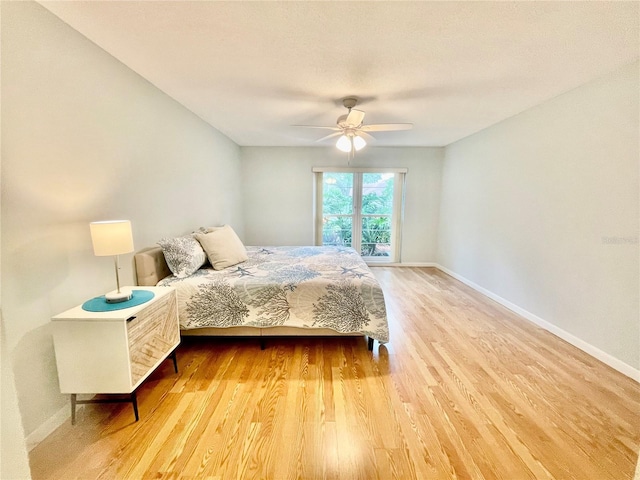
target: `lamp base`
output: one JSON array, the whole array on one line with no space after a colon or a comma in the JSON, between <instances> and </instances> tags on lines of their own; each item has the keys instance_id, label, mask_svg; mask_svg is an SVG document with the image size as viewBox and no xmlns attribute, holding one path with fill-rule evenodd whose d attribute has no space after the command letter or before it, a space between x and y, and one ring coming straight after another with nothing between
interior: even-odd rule
<instances>
[{"instance_id":1,"label":"lamp base","mask_svg":"<svg viewBox=\"0 0 640 480\"><path fill-rule=\"evenodd\" d=\"M105 295L106 302L109 303L118 303L130 300L132 297L132 292L116 292L114 293L109 293Z\"/></svg>"}]
</instances>

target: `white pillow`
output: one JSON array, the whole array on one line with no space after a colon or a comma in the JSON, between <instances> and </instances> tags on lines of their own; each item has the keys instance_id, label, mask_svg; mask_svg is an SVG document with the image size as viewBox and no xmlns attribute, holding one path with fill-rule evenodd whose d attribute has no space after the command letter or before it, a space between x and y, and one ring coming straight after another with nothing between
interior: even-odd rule
<instances>
[{"instance_id":1,"label":"white pillow","mask_svg":"<svg viewBox=\"0 0 640 480\"><path fill-rule=\"evenodd\" d=\"M245 247L242 242L234 231L228 224L223 227L212 231L208 233L196 233L195 236L200 243L206 254L211 264L215 270L220 270L248 260L248 256Z\"/></svg>"},{"instance_id":2,"label":"white pillow","mask_svg":"<svg viewBox=\"0 0 640 480\"><path fill-rule=\"evenodd\" d=\"M183 278L192 274L196 271L205 263L207 258L199 242L195 239L193 235L186 235L181 237L161 239L158 243L161 247L166 261L169 268L174 275L179 278Z\"/></svg>"}]
</instances>

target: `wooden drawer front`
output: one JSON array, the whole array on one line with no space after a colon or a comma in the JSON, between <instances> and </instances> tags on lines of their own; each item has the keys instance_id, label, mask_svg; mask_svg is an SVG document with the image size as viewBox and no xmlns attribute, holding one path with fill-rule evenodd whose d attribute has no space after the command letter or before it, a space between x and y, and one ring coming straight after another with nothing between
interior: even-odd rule
<instances>
[{"instance_id":1,"label":"wooden drawer front","mask_svg":"<svg viewBox=\"0 0 640 480\"><path fill-rule=\"evenodd\" d=\"M167 356L179 340L179 332L176 303L176 295L173 291L140 312L135 319L127 324L131 365L132 385L135 385L142 378L162 359Z\"/></svg>"}]
</instances>

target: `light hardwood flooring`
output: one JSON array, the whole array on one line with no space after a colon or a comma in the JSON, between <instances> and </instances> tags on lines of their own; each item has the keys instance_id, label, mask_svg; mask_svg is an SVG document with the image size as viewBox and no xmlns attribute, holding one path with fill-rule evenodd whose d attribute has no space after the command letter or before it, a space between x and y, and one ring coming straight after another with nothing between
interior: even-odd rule
<instances>
[{"instance_id":1,"label":"light hardwood flooring","mask_svg":"<svg viewBox=\"0 0 640 480\"><path fill-rule=\"evenodd\" d=\"M138 390L141 421L135 423L130 404L89 405L79 413L75 428L68 421L30 453L33 479L387 479L541 479L619 480L632 479L640 445L640 385L433 268L373 268L385 291L392 341L369 352L363 338L292 338L267 340L267 349L261 352L257 339L184 338L178 351L179 375L168 360Z\"/></svg>"}]
</instances>

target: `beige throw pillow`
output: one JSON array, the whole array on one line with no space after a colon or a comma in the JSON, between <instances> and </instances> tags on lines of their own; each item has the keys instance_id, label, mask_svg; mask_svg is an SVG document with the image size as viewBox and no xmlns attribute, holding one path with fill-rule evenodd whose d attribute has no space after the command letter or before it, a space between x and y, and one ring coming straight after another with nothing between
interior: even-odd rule
<instances>
[{"instance_id":1,"label":"beige throw pillow","mask_svg":"<svg viewBox=\"0 0 640 480\"><path fill-rule=\"evenodd\" d=\"M199 233L195 234L196 239L200 242L211 264L215 270L220 270L248 260L247 252L242 242L234 231L228 224L223 227L205 234Z\"/></svg>"},{"instance_id":2,"label":"beige throw pillow","mask_svg":"<svg viewBox=\"0 0 640 480\"><path fill-rule=\"evenodd\" d=\"M193 233L208 233L224 228L225 225L221 226L209 227L201 227L195 232Z\"/></svg>"}]
</instances>

